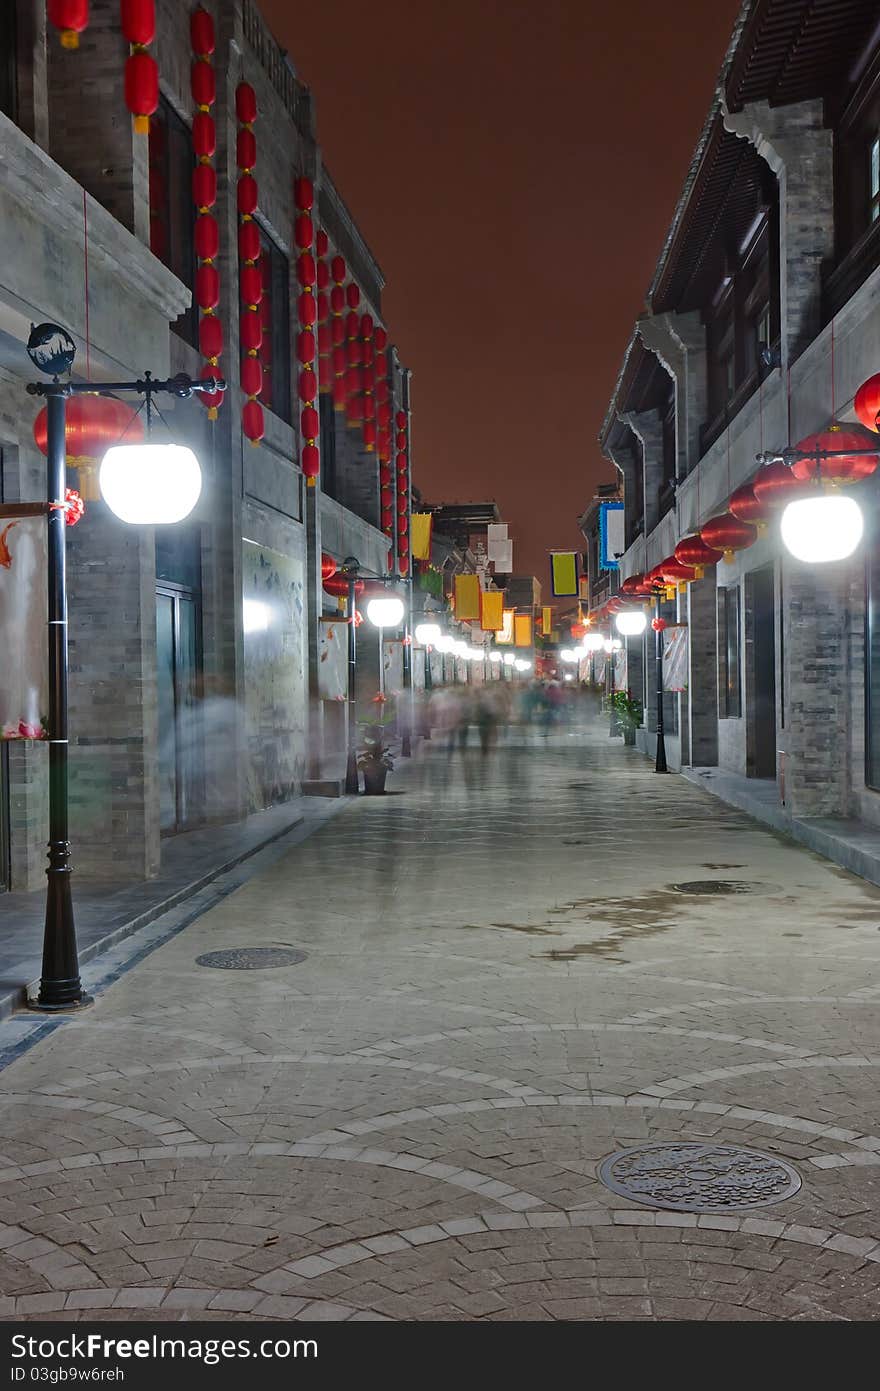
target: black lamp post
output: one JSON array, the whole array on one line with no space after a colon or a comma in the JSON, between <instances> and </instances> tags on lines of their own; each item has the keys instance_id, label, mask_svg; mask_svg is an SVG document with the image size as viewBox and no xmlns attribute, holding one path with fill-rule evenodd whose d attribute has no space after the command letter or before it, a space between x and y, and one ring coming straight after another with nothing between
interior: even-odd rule
<instances>
[{"instance_id":1,"label":"black lamp post","mask_svg":"<svg viewBox=\"0 0 880 1391\"><path fill-rule=\"evenodd\" d=\"M356 795L359 791L357 756L356 663L357 661L356 612L355 604L356 588L362 576L380 581L387 587L400 582L402 578L396 574L388 576L363 570L357 558L349 555L342 563L338 572L348 583L348 725L346 771L344 790L347 795ZM379 674L380 684L384 692L384 652L381 634L384 630L380 628Z\"/></svg>"},{"instance_id":2,"label":"black lamp post","mask_svg":"<svg viewBox=\"0 0 880 1391\"><path fill-rule=\"evenodd\" d=\"M67 331L52 323L32 327L27 349L33 365L54 379L48 383L28 383L27 393L46 398L47 413L48 610L49 699L48 720L49 766L49 828L46 911L40 988L36 1000L27 1002L32 1008L46 1013L79 1008L91 1002L84 992L80 977L72 896L69 834L68 645L65 527L66 461L66 400L71 395L96 393L96 384L58 380L71 372L76 346ZM147 372L142 380L101 384L100 392L133 392L145 398L148 414L152 395L160 392L187 398L195 392L225 391L225 382L220 378L193 381L184 374L166 381L154 381Z\"/></svg>"},{"instance_id":3,"label":"black lamp post","mask_svg":"<svg viewBox=\"0 0 880 1391\"><path fill-rule=\"evenodd\" d=\"M655 773L668 773L665 744L663 665L663 629L665 625L660 616L661 602L658 595L656 602L656 616L653 623L655 634L655 659L657 702L656 710L657 716Z\"/></svg>"}]
</instances>

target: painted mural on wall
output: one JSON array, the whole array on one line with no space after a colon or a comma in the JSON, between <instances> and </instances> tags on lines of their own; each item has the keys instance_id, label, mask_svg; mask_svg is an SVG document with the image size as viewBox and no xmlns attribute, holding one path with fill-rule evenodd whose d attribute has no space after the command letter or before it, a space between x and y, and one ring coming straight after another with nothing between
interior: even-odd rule
<instances>
[{"instance_id":1,"label":"painted mural on wall","mask_svg":"<svg viewBox=\"0 0 880 1391\"><path fill-rule=\"evenodd\" d=\"M248 803L254 811L295 795L304 773L306 732L305 609L302 561L244 540L242 571L246 735L248 751Z\"/></svg>"},{"instance_id":2,"label":"painted mural on wall","mask_svg":"<svg viewBox=\"0 0 880 1391\"><path fill-rule=\"evenodd\" d=\"M0 672L0 739L46 738L44 722L48 706L46 565L45 522L43 518L10 521L0 518Z\"/></svg>"}]
</instances>

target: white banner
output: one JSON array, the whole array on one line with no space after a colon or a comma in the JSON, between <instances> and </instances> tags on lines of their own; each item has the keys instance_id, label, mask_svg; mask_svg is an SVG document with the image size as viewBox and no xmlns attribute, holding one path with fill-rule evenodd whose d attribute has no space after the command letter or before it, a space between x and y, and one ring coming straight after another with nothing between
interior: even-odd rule
<instances>
[{"instance_id":1,"label":"white banner","mask_svg":"<svg viewBox=\"0 0 880 1391\"><path fill-rule=\"evenodd\" d=\"M682 692L688 688L689 649L688 626L676 625L667 628L663 634L663 683L665 691Z\"/></svg>"},{"instance_id":2,"label":"white banner","mask_svg":"<svg viewBox=\"0 0 880 1391\"><path fill-rule=\"evenodd\" d=\"M347 622L335 619L329 620L322 618L319 627L319 655L318 676L319 692L322 699L341 701L346 699L348 674L348 631Z\"/></svg>"},{"instance_id":3,"label":"white banner","mask_svg":"<svg viewBox=\"0 0 880 1391\"><path fill-rule=\"evenodd\" d=\"M493 562L496 573L511 573L513 568L513 540L500 542L489 548L489 560Z\"/></svg>"}]
</instances>

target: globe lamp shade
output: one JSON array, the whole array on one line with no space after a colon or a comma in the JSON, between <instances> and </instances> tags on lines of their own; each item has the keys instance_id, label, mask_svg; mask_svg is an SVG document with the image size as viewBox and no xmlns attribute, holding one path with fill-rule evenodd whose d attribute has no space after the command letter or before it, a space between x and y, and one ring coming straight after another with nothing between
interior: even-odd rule
<instances>
[{"instance_id":1,"label":"globe lamp shade","mask_svg":"<svg viewBox=\"0 0 880 1391\"><path fill-rule=\"evenodd\" d=\"M583 646L586 651L599 651L604 645L604 639L600 633L596 632L588 632L583 641Z\"/></svg>"},{"instance_id":2,"label":"globe lamp shade","mask_svg":"<svg viewBox=\"0 0 880 1391\"><path fill-rule=\"evenodd\" d=\"M416 640L420 646L426 647L431 646L437 646L439 640L441 636L441 631L438 625L431 623L427 623L416 626L415 633Z\"/></svg>"},{"instance_id":3,"label":"globe lamp shade","mask_svg":"<svg viewBox=\"0 0 880 1391\"><path fill-rule=\"evenodd\" d=\"M367 615L371 623L376 627L389 628L398 627L404 615L404 605L402 600L395 596L389 596L381 598L372 598L367 605Z\"/></svg>"},{"instance_id":4,"label":"globe lamp shade","mask_svg":"<svg viewBox=\"0 0 880 1391\"><path fill-rule=\"evenodd\" d=\"M852 555L861 541L864 527L862 512L854 498L837 494L830 494L800 499L789 503L783 513L781 521L781 534L784 545L795 558L804 562L816 564L843 560Z\"/></svg>"},{"instance_id":5,"label":"globe lamp shade","mask_svg":"<svg viewBox=\"0 0 880 1391\"><path fill-rule=\"evenodd\" d=\"M159 525L179 522L189 515L199 499L202 483L200 466L194 452L185 446L147 441L113 446L105 453L99 472L100 491L111 511L124 522L139 525Z\"/></svg>"},{"instance_id":6,"label":"globe lamp shade","mask_svg":"<svg viewBox=\"0 0 880 1391\"><path fill-rule=\"evenodd\" d=\"M623 612L616 615L615 624L619 633L624 636L638 636L644 632L647 624L645 613L639 611Z\"/></svg>"}]
</instances>

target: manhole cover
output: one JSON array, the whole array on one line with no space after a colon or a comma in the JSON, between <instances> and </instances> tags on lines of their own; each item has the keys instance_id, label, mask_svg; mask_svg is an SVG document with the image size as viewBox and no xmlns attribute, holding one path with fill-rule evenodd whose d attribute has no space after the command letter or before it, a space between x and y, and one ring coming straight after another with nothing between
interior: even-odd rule
<instances>
[{"instance_id":1,"label":"manhole cover","mask_svg":"<svg viewBox=\"0 0 880 1391\"><path fill-rule=\"evenodd\" d=\"M707 880L703 881L689 881L672 885L673 890L681 893L695 895L720 895L752 893L756 891L756 886L747 881L729 880Z\"/></svg>"},{"instance_id":2,"label":"manhole cover","mask_svg":"<svg viewBox=\"0 0 880 1391\"><path fill-rule=\"evenodd\" d=\"M229 970L246 970L269 969L296 965L306 959L307 953L294 949L252 947L212 951L196 958L196 964L205 967Z\"/></svg>"},{"instance_id":3,"label":"manhole cover","mask_svg":"<svg viewBox=\"0 0 880 1391\"><path fill-rule=\"evenodd\" d=\"M605 1159L598 1170L601 1181L614 1192L647 1206L683 1211L708 1213L729 1209L749 1209L779 1202L790 1197L801 1188L801 1179L793 1168L774 1156L742 1148L699 1143L668 1143L642 1146L618 1152Z\"/></svg>"}]
</instances>

